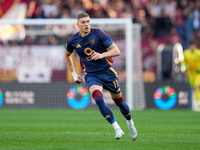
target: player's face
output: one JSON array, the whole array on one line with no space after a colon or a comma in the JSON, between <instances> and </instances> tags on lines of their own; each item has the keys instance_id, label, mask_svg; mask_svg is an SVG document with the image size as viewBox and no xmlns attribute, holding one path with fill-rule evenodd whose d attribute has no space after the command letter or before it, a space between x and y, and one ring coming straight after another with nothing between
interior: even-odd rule
<instances>
[{"instance_id":1,"label":"player's face","mask_svg":"<svg viewBox=\"0 0 200 150\"><path fill-rule=\"evenodd\" d=\"M84 36L88 35L90 32L90 18L88 17L83 17L85 18L81 18L77 20L77 25L79 28L81 35Z\"/></svg>"},{"instance_id":2,"label":"player's face","mask_svg":"<svg viewBox=\"0 0 200 150\"><path fill-rule=\"evenodd\" d=\"M191 44L190 47L190 48L193 52L196 48L196 45L195 44Z\"/></svg>"}]
</instances>

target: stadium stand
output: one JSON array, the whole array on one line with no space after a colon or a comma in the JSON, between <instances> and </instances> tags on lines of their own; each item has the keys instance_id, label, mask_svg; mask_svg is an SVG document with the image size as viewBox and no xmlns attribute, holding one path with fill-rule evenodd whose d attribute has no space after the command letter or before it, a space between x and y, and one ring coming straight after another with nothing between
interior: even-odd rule
<instances>
[{"instance_id":1,"label":"stadium stand","mask_svg":"<svg viewBox=\"0 0 200 150\"><path fill-rule=\"evenodd\" d=\"M42 18L75 18L77 14L84 11L88 13L92 18L132 18L133 23L140 23L142 27L142 48L142 54L143 72L151 72L156 76L156 49L160 43L168 43L172 44L178 42L182 43L183 49L185 49L188 47L188 43L192 38L196 38L200 44L199 36L200 30L200 21L199 23L200 13L199 11L200 7L200 0L22 0L18 1L14 0L7 0L1 2L1 11L0 18L16 18L20 19L25 18L33 19ZM53 42L58 45L61 40L55 39L58 37L49 37L49 39L40 42ZM28 43L36 43L35 39L31 39L31 37L26 37L25 41ZM0 40L1 44L9 43L12 41ZM16 9L21 11L16 17L17 13L11 13L17 10ZM14 9L11 11L9 10Z\"/></svg>"}]
</instances>

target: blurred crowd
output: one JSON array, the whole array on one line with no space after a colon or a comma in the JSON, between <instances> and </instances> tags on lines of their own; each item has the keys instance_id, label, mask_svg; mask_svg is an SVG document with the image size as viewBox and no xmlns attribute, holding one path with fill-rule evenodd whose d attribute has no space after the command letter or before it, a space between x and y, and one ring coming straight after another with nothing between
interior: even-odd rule
<instances>
[{"instance_id":1,"label":"blurred crowd","mask_svg":"<svg viewBox=\"0 0 200 150\"><path fill-rule=\"evenodd\" d=\"M152 36L157 38L169 36L168 40L173 41L179 41L183 42L183 46L187 47L191 37L189 36L195 36L199 38L200 34L198 32L200 25L199 21L200 15L200 0L29 0L27 15L27 18L74 18L81 12L86 12L93 18L132 18L134 23L140 23L142 26L142 37ZM195 34L187 35L183 32L191 32ZM187 38L190 38L188 41Z\"/></svg>"},{"instance_id":2,"label":"blurred crowd","mask_svg":"<svg viewBox=\"0 0 200 150\"><path fill-rule=\"evenodd\" d=\"M141 24L141 41L142 55L143 71L156 73L157 66L156 62L157 54L157 49L159 45L163 43L172 45L178 42L182 44L183 49L189 48L187 47L191 39L195 39L199 45L200 43L200 0L22 0L27 2L28 7L26 15L26 18L32 19L47 18L45 19L54 18L74 18L81 12L86 12L93 18L131 18L133 23L137 23ZM42 38L38 41L36 37L27 36L23 42L30 45L34 41L39 42L38 44L48 43L54 45L66 43L66 39L62 40L58 39L59 38L53 35L48 37L48 39ZM30 31L32 27L28 27Z\"/></svg>"},{"instance_id":3,"label":"blurred crowd","mask_svg":"<svg viewBox=\"0 0 200 150\"><path fill-rule=\"evenodd\" d=\"M142 28L142 48L143 70L150 70L156 71L155 58L155 53L156 49L160 43L169 43L173 44L177 42L181 43L184 49L186 49L190 40L195 38L200 44L200 0L30 0L28 5L27 18L75 18L78 13L82 12L86 12L93 18L132 18L133 23L137 23L141 24Z\"/></svg>"}]
</instances>

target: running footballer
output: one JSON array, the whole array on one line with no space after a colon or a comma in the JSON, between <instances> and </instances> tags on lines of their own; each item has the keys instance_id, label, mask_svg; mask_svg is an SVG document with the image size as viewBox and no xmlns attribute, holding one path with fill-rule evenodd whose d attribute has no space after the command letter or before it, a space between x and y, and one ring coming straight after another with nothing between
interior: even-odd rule
<instances>
[{"instance_id":1,"label":"running footballer","mask_svg":"<svg viewBox=\"0 0 200 150\"><path fill-rule=\"evenodd\" d=\"M79 75L76 74L74 66L72 60L70 56L73 51L75 50L79 56L81 61L81 65L84 72L84 77L90 93L94 99L100 111L103 116L113 127L115 131L115 139L119 139L124 136L124 133L115 119L112 111L109 107L104 101L102 92L104 88L109 91L113 100L120 110L123 116L126 118L128 127L130 131L131 138L135 141L137 138L138 134L131 116L131 113L129 107L123 98L121 91L117 74L114 69L112 64L113 62L112 57L119 56L120 54L120 50L107 34L101 30L97 28L91 28L90 23L90 16L86 13L80 13L77 17L77 24L79 31L69 38L66 45L65 58L67 66L72 74L73 78L74 78L74 82L79 83L83 82L83 78Z\"/></svg>"}]
</instances>

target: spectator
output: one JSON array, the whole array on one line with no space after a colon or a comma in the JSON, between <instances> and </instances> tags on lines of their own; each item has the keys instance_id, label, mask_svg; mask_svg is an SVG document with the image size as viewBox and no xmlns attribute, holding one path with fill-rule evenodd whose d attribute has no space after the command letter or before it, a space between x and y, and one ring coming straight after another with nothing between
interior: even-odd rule
<instances>
[{"instance_id":1,"label":"spectator","mask_svg":"<svg viewBox=\"0 0 200 150\"><path fill-rule=\"evenodd\" d=\"M108 18L108 14L106 10L102 6L99 1L95 1L91 6L92 7L88 7L86 11L89 15L90 13L91 18Z\"/></svg>"},{"instance_id":2,"label":"spectator","mask_svg":"<svg viewBox=\"0 0 200 150\"><path fill-rule=\"evenodd\" d=\"M67 7L66 7L62 9L61 18L70 18L70 9Z\"/></svg>"},{"instance_id":3,"label":"spectator","mask_svg":"<svg viewBox=\"0 0 200 150\"><path fill-rule=\"evenodd\" d=\"M77 18L76 17L79 13L84 12L84 9L82 7L82 3L81 2L77 2L75 6L72 8L70 16L73 18Z\"/></svg>"},{"instance_id":4,"label":"spectator","mask_svg":"<svg viewBox=\"0 0 200 150\"><path fill-rule=\"evenodd\" d=\"M38 0L31 0L29 3L27 13L27 18L37 18L38 16L38 14L40 10L39 11L40 7L40 4Z\"/></svg>"},{"instance_id":5,"label":"spectator","mask_svg":"<svg viewBox=\"0 0 200 150\"><path fill-rule=\"evenodd\" d=\"M167 34L167 39L169 43L173 44L173 45L178 42L180 43L181 42L181 38L177 31L175 27L172 27L170 30L168 36Z\"/></svg>"},{"instance_id":6,"label":"spectator","mask_svg":"<svg viewBox=\"0 0 200 150\"><path fill-rule=\"evenodd\" d=\"M49 38L49 45L58 45L58 40L56 36L54 35L50 35Z\"/></svg>"},{"instance_id":7,"label":"spectator","mask_svg":"<svg viewBox=\"0 0 200 150\"><path fill-rule=\"evenodd\" d=\"M49 0L49 2L46 2L41 5L42 12L43 14L43 18L57 18L59 14L58 12L59 12L58 8L58 4L53 1L55 0Z\"/></svg>"}]
</instances>

